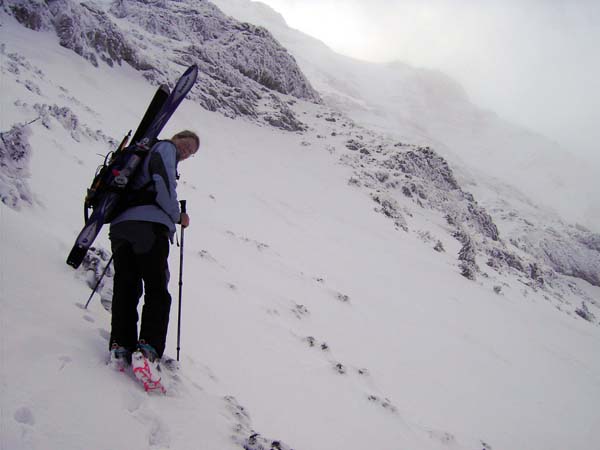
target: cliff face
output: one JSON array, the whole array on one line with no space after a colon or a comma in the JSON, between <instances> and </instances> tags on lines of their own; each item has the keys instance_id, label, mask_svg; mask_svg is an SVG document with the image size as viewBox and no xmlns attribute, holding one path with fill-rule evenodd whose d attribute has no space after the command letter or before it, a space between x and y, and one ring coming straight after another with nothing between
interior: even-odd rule
<instances>
[{"instance_id":1,"label":"cliff face","mask_svg":"<svg viewBox=\"0 0 600 450\"><path fill-rule=\"evenodd\" d=\"M320 97L304 76L292 56L273 37L266 29L238 21L226 16L210 2L202 0L167 1L121 0L113 2L93 1L81 3L69 0L9 0L4 3L4 10L15 17L21 24L34 30L55 32L61 45L74 51L95 66L105 63L111 66L127 63L140 72L155 85L175 79L181 65L198 64L201 76L191 96L209 110L220 112L230 117L247 116L293 131L304 129L302 124L295 119L272 121L273 114L285 117L290 115L271 94L282 94L313 102L320 102Z\"/></svg>"}]
</instances>

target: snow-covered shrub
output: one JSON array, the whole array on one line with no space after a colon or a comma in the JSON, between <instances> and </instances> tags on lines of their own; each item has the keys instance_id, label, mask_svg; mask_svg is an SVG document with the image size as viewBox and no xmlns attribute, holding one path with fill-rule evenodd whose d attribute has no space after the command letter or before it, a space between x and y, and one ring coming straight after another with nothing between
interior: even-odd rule
<instances>
[{"instance_id":1,"label":"snow-covered shrub","mask_svg":"<svg viewBox=\"0 0 600 450\"><path fill-rule=\"evenodd\" d=\"M24 204L29 205L33 205L33 197L27 181L30 175L29 168L29 163L31 155L31 147L29 143L29 139L31 132L29 128L26 124L15 124L8 132L0 133L0 198L2 202L11 208L19 211Z\"/></svg>"},{"instance_id":2,"label":"snow-covered shrub","mask_svg":"<svg viewBox=\"0 0 600 450\"><path fill-rule=\"evenodd\" d=\"M376 395L371 394L367 396L368 400L375 403L379 405L383 408L393 413L397 413L397 409L388 398L380 398L380 397Z\"/></svg>"},{"instance_id":3,"label":"snow-covered shrub","mask_svg":"<svg viewBox=\"0 0 600 450\"><path fill-rule=\"evenodd\" d=\"M297 119L291 108L276 95L274 94L270 95L271 104L274 110L272 113L265 115L265 121L272 126L288 131L304 131L308 128L306 125Z\"/></svg>"},{"instance_id":4,"label":"snow-covered shrub","mask_svg":"<svg viewBox=\"0 0 600 450\"><path fill-rule=\"evenodd\" d=\"M482 208L477 205L472 201L470 201L467 207L469 214L469 218L473 220L475 224L483 235L490 238L494 241L499 241L499 233L498 229L490 215Z\"/></svg>"},{"instance_id":5,"label":"snow-covered shrub","mask_svg":"<svg viewBox=\"0 0 600 450\"><path fill-rule=\"evenodd\" d=\"M461 270L461 275L470 280L475 280L476 276L477 269L476 260L475 262L476 252L475 247L471 238L467 235L464 240L463 245L459 252L458 256L459 262L460 260L459 267Z\"/></svg>"},{"instance_id":6,"label":"snow-covered shrub","mask_svg":"<svg viewBox=\"0 0 600 450\"><path fill-rule=\"evenodd\" d=\"M339 363L334 363L334 369L338 374L342 374L342 375L346 374L347 370L346 368L343 364L338 362Z\"/></svg>"},{"instance_id":7,"label":"snow-covered shrub","mask_svg":"<svg viewBox=\"0 0 600 450\"><path fill-rule=\"evenodd\" d=\"M101 304L106 310L110 311L112 304L113 281L114 273L112 267L109 263L111 256L110 252L102 248L96 247L91 247L87 254L86 254L78 271L84 276L84 279L90 289L94 289L102 277L102 280L96 291L101 297ZM103 279L101 274L106 270Z\"/></svg>"},{"instance_id":8,"label":"snow-covered shrub","mask_svg":"<svg viewBox=\"0 0 600 450\"><path fill-rule=\"evenodd\" d=\"M400 211L400 207L397 202L394 198L387 194L379 193L374 193L370 195L374 201L382 207L375 210L381 213L390 218L394 220L394 224L395 224L397 228L400 228L405 231L408 231L408 227L405 219Z\"/></svg>"},{"instance_id":9,"label":"snow-covered shrub","mask_svg":"<svg viewBox=\"0 0 600 450\"><path fill-rule=\"evenodd\" d=\"M243 444L244 450L294 450L281 441L268 439L262 436L258 433L253 433Z\"/></svg>"},{"instance_id":10,"label":"snow-covered shrub","mask_svg":"<svg viewBox=\"0 0 600 450\"><path fill-rule=\"evenodd\" d=\"M507 266L516 270L522 273L526 273L524 268L524 264L520 257L506 250L497 247L493 247L486 250L490 257L487 262L487 265L493 268L498 269L504 266Z\"/></svg>"},{"instance_id":11,"label":"snow-covered shrub","mask_svg":"<svg viewBox=\"0 0 600 450\"><path fill-rule=\"evenodd\" d=\"M339 292L335 294L336 299L343 303L350 303L350 297L347 295Z\"/></svg>"},{"instance_id":12,"label":"snow-covered shrub","mask_svg":"<svg viewBox=\"0 0 600 450\"><path fill-rule=\"evenodd\" d=\"M590 322L594 322L596 318L594 314L590 312L585 302L582 302L581 307L577 308L575 311L576 314L582 318Z\"/></svg>"},{"instance_id":13,"label":"snow-covered shrub","mask_svg":"<svg viewBox=\"0 0 600 450\"><path fill-rule=\"evenodd\" d=\"M360 142L353 139L351 139L347 141L345 146L350 150L354 151L358 151L364 148L363 144Z\"/></svg>"}]
</instances>

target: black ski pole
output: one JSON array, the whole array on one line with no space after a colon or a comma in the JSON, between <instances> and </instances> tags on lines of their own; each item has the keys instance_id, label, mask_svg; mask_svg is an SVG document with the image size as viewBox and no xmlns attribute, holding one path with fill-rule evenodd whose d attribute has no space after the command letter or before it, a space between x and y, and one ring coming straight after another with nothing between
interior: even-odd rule
<instances>
[{"instance_id":1,"label":"black ski pole","mask_svg":"<svg viewBox=\"0 0 600 450\"><path fill-rule=\"evenodd\" d=\"M178 317L177 344L177 361L179 361L180 352L181 324L182 295L183 281L183 266L184 244L184 231L185 227L181 226L180 260L179 281L179 294ZM186 213L186 200L180 200L181 210L181 214Z\"/></svg>"},{"instance_id":2,"label":"black ski pole","mask_svg":"<svg viewBox=\"0 0 600 450\"><path fill-rule=\"evenodd\" d=\"M84 309L87 309L89 304L91 301L95 293L106 273L113 259L113 255L112 254L109 260L109 261L104 269L100 278L96 284L86 304Z\"/></svg>"}]
</instances>

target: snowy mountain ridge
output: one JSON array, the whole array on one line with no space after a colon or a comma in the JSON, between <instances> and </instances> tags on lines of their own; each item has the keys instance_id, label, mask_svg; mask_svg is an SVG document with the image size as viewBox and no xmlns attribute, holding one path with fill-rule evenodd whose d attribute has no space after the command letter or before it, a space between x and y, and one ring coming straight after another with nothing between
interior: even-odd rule
<instances>
[{"instance_id":1,"label":"snowy mountain ridge","mask_svg":"<svg viewBox=\"0 0 600 450\"><path fill-rule=\"evenodd\" d=\"M597 286L600 279L600 256L594 244L600 235L580 225L570 225L564 217L580 217L579 205L587 204L594 215L596 197L594 193L598 176L593 165L578 161L541 137L501 120L493 113L482 111L471 104L464 89L453 80L440 72L414 68L402 63L370 64L335 54L322 43L288 27L283 18L266 5L246 0L215 0L215 4L234 17L268 27L293 53L308 77L321 93L327 105L343 113L357 123L377 132L381 137L372 140L377 148L393 145L397 142L420 143L417 147L432 147L451 162L460 184L467 187L490 214L504 239L553 270L569 275L580 276ZM552 208L563 212L563 218L552 212ZM483 253L497 253L489 249Z\"/></svg>"},{"instance_id":2,"label":"snowy mountain ridge","mask_svg":"<svg viewBox=\"0 0 600 450\"><path fill-rule=\"evenodd\" d=\"M357 178L350 181L353 185L366 187L379 209L401 229L408 231L406 216L414 216L413 204L439 211L448 223L447 232L464 246L459 255L459 265L464 276L474 280L477 274L490 275L480 269L482 261L497 273L506 268L527 279L526 283L552 290L559 304L563 302L564 292L572 288L557 273L581 278L596 286L600 286L600 252L597 247L600 236L580 227L569 228L558 221L547 227L536 226L534 216L521 222L521 214L507 214L503 207L496 212L501 221L515 221L523 223L512 229L506 242L500 238L500 232L492 217L480 206L472 195L461 188L447 162L429 148L394 142L383 135L363 129L344 116L326 108L317 116L329 125L328 136L317 134L318 139L330 140L329 147L333 152L341 143L350 153L341 156L341 161L357 170ZM233 40L240 49L230 64L216 63L227 73L240 73L235 66L244 66L255 52L268 55L279 45L273 41L253 43L254 36L270 37L268 32L245 25L237 25L234 20L224 16L210 3L200 1L201 11L182 9L180 3L150 2L150 11L146 2L100 2L95 4L108 10L104 11L86 3L78 4L57 0L47 9L37 2L20 2L6 5L24 26L37 30L45 29L57 32L61 44L98 66L97 56L110 66L127 60L148 79L157 82L156 74L174 73L165 66L161 69L139 62L153 60L168 47L166 43L195 42L192 38L203 40L201 47L184 45L177 53L182 60L203 65L204 45L215 49L227 42L216 54L228 54ZM303 114L294 107L294 101L285 101L267 89L269 76L263 76L263 90L255 96L251 107L236 110L252 119L290 130L303 131L308 127L295 118ZM192 97L210 111L219 110L213 106L223 95L227 98L232 78L207 70L200 78L201 91L209 85L210 102L201 94ZM135 33L117 31L116 17L140 26L152 35L153 46L145 46L148 57L132 51L133 46L125 44ZM49 114L61 120L70 132L78 134L78 118L66 107L35 104L33 108L46 127ZM3 195L4 202L17 207L19 196L31 202L26 182L14 173L27 168L5 170L3 177L11 177L19 194ZM19 160L13 155L25 153L21 147L27 145L25 126L17 126L2 139L19 143L13 150L9 144L3 154L12 152L11 165ZM446 98L452 105L452 96L463 98L465 93L454 83L435 84L442 90L433 98ZM301 80L300 86L308 86L295 66L291 71L279 72L284 79ZM245 73L271 73L269 60L262 60L261 65ZM587 302L598 307L598 301L578 291L587 310ZM8 55L13 72L18 72L19 56ZM225 79L230 85L217 91L210 86ZM27 88L39 91L32 78L25 81ZM263 110L260 119L253 109L261 103ZM244 82L252 87L256 83L249 74ZM310 91L309 100L319 101L316 92ZM202 15L201 21L188 21L187 16L196 17ZM411 71L408 67L396 65L396 69ZM105 142L111 144L117 140L104 137ZM572 311L578 311L581 305L572 305ZM220 112L230 116L231 108ZM247 30L254 30L247 41ZM238 33L245 37L239 43ZM87 136L95 134L88 129ZM592 312L586 318L596 317Z\"/></svg>"},{"instance_id":3,"label":"snowy mountain ridge","mask_svg":"<svg viewBox=\"0 0 600 450\"><path fill-rule=\"evenodd\" d=\"M311 101L319 101L319 96L304 77L291 56L275 41L267 30L248 24L242 24L224 15L209 1L193 0L187 3L158 1L126 0L115 2L77 2L66 0L41 1L25 0L8 0L3 7L25 26L34 30L53 30L60 39L60 45L73 50L96 66L102 61L110 66L126 63L143 73L144 77L156 85L174 80L177 72L173 69L193 62L199 66L200 78L191 96L210 111L218 111L230 117L244 115L264 120L292 130L301 129L301 124L289 115L290 111L277 97L264 94L271 90ZM274 106L275 117L261 113L261 100Z\"/></svg>"},{"instance_id":4,"label":"snowy mountain ridge","mask_svg":"<svg viewBox=\"0 0 600 450\"><path fill-rule=\"evenodd\" d=\"M345 113L358 123L401 141L432 147L460 170L462 182L474 185L472 189L485 208L501 208L496 189L489 187L488 178L495 185L501 183L508 184L519 190L543 209L556 211L563 221L580 223L597 233L600 229L600 205L597 194L597 181L600 177L600 166L597 162L582 160L544 137L517 126L489 111L484 110L471 103L463 88L440 71L412 67L401 62L376 64L359 61L335 53L321 42L287 26L284 20L268 6L255 1L241 0L214 0L222 10L238 19L267 27L273 34L295 57L306 76L321 94L327 104Z\"/></svg>"},{"instance_id":5,"label":"snowy mountain ridge","mask_svg":"<svg viewBox=\"0 0 600 450\"><path fill-rule=\"evenodd\" d=\"M219 111L228 116L243 115L284 129L299 131L305 128L289 103L268 90L272 90L319 102L319 96L310 86L293 59L264 29L238 23L223 15L211 2L156 2L134 1L72 3L65 0L54 0L47 9L42 2L12 1L5 5L22 24L33 29L53 29L59 37L61 45L73 50L97 66L98 58L110 65L128 63L143 73L146 78L155 83L175 78L174 70L154 55L167 53L177 62L195 63L200 65L199 91L191 96L210 111ZM530 227L521 228L517 234L508 236L512 242L520 242L519 247L558 272L580 277L596 285L600 285L600 252L585 243L599 240L598 236L580 228L574 236L558 220L552 230L532 233ZM458 101L466 104L466 95L461 87L442 75L428 74L426 83L418 96L425 104L435 102L435 106L426 110L438 110L443 122L451 121L454 115L440 107L439 98L452 107ZM392 70L405 72L404 78L418 76L419 72L398 63L389 65ZM378 165L371 157L361 156L363 162ZM412 185L398 187L405 193L416 188ZM441 120L425 116L426 121L436 123ZM268 15L271 20L281 23L280 17ZM385 85L388 81L381 79L375 85ZM387 168L392 170L394 165L388 161ZM556 226L566 231L556 233ZM359 150L364 145L359 143L355 149ZM482 208L470 207L471 212ZM445 215L455 215L448 210ZM263 87L257 90L257 83Z\"/></svg>"},{"instance_id":6,"label":"snowy mountain ridge","mask_svg":"<svg viewBox=\"0 0 600 450\"><path fill-rule=\"evenodd\" d=\"M249 120L230 120L231 111L209 112L202 92L185 102L164 135L183 127L200 129L204 146L199 159L184 167L180 190L193 204L193 225L186 237L187 261L184 327L184 362L167 399L149 398L131 387L131 380L104 371L108 317L97 303L88 311L72 306L88 296L108 256L105 235L76 279L63 260L80 225L80 200L100 157L119 140L125 123L134 125L154 89L147 82L174 81L182 66L173 60L150 73L96 59L97 67L60 44L54 28L34 32L2 16L2 54L3 98L8 99L2 117L2 311L3 370L3 439L10 448L100 448L339 449L395 448L479 450L483 448L582 449L593 445L598 368L594 357L598 342L598 288L593 286L599 237L584 228L566 225L558 230L539 210L525 216L508 199L499 211L483 208L449 162L433 148L388 136L357 124L337 108L288 96L248 81L262 96ZM174 41L166 41L158 18L144 51L155 62ZM280 101L303 126L292 134L266 119L282 112ZM110 275L102 290L103 303L109 307ZM528 228L540 241L526 240L519 227ZM64 402L65 392L77 394L76 406ZM24 271L32 274L27 283L18 282ZM172 8L183 2L158 2Z\"/></svg>"}]
</instances>

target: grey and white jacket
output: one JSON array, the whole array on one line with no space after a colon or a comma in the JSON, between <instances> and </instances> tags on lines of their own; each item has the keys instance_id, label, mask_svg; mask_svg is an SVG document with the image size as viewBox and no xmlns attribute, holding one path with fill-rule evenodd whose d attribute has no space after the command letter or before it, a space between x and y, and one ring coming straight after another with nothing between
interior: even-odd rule
<instances>
[{"instance_id":1,"label":"grey and white jacket","mask_svg":"<svg viewBox=\"0 0 600 450\"><path fill-rule=\"evenodd\" d=\"M177 161L176 156L176 146L170 141L160 141L151 148L150 153L143 162L141 169L131 182L131 187L135 190L145 190L156 193L155 203L130 207L112 220L111 226L127 221L139 221L159 223L168 226L171 242L176 230L175 226L180 220L180 210L176 190L177 183L176 178Z\"/></svg>"}]
</instances>

